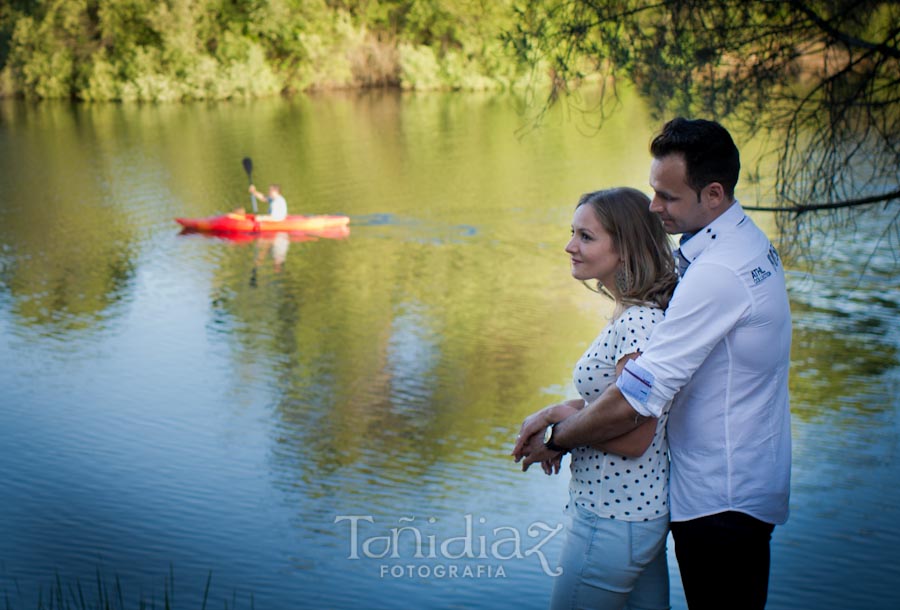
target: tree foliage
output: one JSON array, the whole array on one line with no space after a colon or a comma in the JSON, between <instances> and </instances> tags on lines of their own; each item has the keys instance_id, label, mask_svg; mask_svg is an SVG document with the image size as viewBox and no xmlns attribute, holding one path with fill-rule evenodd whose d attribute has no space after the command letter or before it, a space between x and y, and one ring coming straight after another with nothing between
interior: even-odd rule
<instances>
[{"instance_id":1,"label":"tree foliage","mask_svg":"<svg viewBox=\"0 0 900 610\"><path fill-rule=\"evenodd\" d=\"M519 65L503 45L498 34L512 23L511 1L383 0L348 2L337 0L12 0L0 4L0 95L21 95L32 99L73 98L88 100L150 100L221 99L270 95L281 92L338 87L401 86L408 88L477 89L511 87L522 75Z\"/></svg>"},{"instance_id":2,"label":"tree foliage","mask_svg":"<svg viewBox=\"0 0 900 610\"><path fill-rule=\"evenodd\" d=\"M900 251L900 204L900 2L855 0L543 0L518 6L516 23L505 39L522 59L534 65L545 63L553 76L552 102L590 72L605 76L605 103L615 99L616 83L624 79L637 86L659 120L678 114L710 117L735 126L767 143L759 162L777 161L776 180L768 208L779 212L779 224L789 234L810 237L810 232L836 233L835 229L848 227L862 208L882 204L890 218L882 237Z\"/></svg>"}]
</instances>

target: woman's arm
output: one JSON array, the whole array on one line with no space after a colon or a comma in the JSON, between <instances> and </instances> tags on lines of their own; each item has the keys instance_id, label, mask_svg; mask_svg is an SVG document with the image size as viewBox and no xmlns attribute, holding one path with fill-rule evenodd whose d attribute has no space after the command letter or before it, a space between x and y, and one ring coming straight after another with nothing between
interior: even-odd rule
<instances>
[{"instance_id":1,"label":"woman's arm","mask_svg":"<svg viewBox=\"0 0 900 610\"><path fill-rule=\"evenodd\" d=\"M608 441L600 445L593 445L593 448L627 457L639 457L643 455L651 444L656 430L657 418L650 418L632 431Z\"/></svg>"}]
</instances>

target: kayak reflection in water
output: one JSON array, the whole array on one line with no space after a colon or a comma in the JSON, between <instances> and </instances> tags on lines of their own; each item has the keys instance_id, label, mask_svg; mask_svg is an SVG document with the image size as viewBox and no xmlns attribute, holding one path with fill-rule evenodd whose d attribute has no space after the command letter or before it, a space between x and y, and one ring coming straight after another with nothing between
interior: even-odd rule
<instances>
[{"instance_id":1,"label":"kayak reflection in water","mask_svg":"<svg viewBox=\"0 0 900 610\"><path fill-rule=\"evenodd\" d=\"M255 262L254 269L265 260L271 250L275 273L280 273L285 262L290 245L291 238L287 232L276 232L272 237L257 238L257 256Z\"/></svg>"},{"instance_id":2,"label":"kayak reflection in water","mask_svg":"<svg viewBox=\"0 0 900 610\"><path fill-rule=\"evenodd\" d=\"M282 272L292 238L290 234L286 232L278 232L273 234L269 234L265 237L259 237L254 240L256 243L256 253L252 271L249 282L251 287L256 288L258 284L258 269L265 261L270 251L272 256L274 272L278 274ZM299 240L304 241L310 238L304 236Z\"/></svg>"},{"instance_id":3,"label":"kayak reflection in water","mask_svg":"<svg viewBox=\"0 0 900 610\"><path fill-rule=\"evenodd\" d=\"M268 197L259 192L252 183L249 188L250 194L255 197L261 202L268 202L269 206L269 215L257 215L256 221L282 221L288 216L286 201L282 194L280 186L276 184L269 185L268 190Z\"/></svg>"}]
</instances>

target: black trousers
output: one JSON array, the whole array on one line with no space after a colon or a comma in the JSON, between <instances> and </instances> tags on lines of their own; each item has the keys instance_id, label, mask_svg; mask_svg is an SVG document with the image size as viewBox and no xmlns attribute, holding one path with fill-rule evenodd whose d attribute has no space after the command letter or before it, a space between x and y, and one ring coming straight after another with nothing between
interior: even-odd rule
<instances>
[{"instance_id":1,"label":"black trousers","mask_svg":"<svg viewBox=\"0 0 900 610\"><path fill-rule=\"evenodd\" d=\"M730 511L688 521L672 522L670 526L675 544L675 549L689 610L759 610L766 606L770 561L770 541L774 526L740 512Z\"/></svg>"}]
</instances>

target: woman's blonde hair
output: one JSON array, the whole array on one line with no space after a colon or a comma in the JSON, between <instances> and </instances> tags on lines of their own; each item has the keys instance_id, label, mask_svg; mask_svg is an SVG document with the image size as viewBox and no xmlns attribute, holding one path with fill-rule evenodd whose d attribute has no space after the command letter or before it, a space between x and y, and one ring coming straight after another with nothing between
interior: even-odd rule
<instances>
[{"instance_id":1,"label":"woman's blonde hair","mask_svg":"<svg viewBox=\"0 0 900 610\"><path fill-rule=\"evenodd\" d=\"M604 229L611 235L613 247L623 261L616 284L620 302L627 304L653 304L663 309L667 307L678 280L671 245L660 218L649 210L650 200L644 193L632 188L620 187L587 193L581 196L577 206L590 205ZM609 297L615 297L598 282L597 290Z\"/></svg>"}]
</instances>

